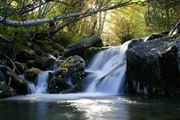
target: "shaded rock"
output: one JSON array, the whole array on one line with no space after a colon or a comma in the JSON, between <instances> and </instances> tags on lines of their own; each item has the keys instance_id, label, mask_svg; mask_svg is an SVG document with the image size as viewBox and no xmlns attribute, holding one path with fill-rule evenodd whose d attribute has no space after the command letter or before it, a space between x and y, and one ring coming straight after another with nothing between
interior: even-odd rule
<instances>
[{"instance_id":1,"label":"shaded rock","mask_svg":"<svg viewBox=\"0 0 180 120\"><path fill-rule=\"evenodd\" d=\"M27 68L26 64L25 63L15 62L16 68L16 73L20 74L24 74L24 73Z\"/></svg>"},{"instance_id":2,"label":"shaded rock","mask_svg":"<svg viewBox=\"0 0 180 120\"><path fill-rule=\"evenodd\" d=\"M27 94L27 82L24 80L20 79L20 77L8 67L6 66L1 66L0 71L1 75L2 73L1 78L3 79L0 79L0 81L5 82L8 86L12 88L14 92L12 93L15 94Z\"/></svg>"},{"instance_id":3,"label":"shaded rock","mask_svg":"<svg viewBox=\"0 0 180 120\"><path fill-rule=\"evenodd\" d=\"M18 49L18 52L16 56L16 61L23 62L27 62L25 61L30 60L35 59L36 55L36 52L34 50L30 49Z\"/></svg>"},{"instance_id":4,"label":"shaded rock","mask_svg":"<svg viewBox=\"0 0 180 120\"><path fill-rule=\"evenodd\" d=\"M180 96L179 92L180 92L179 88L180 88L180 73L178 69L179 64L178 55L178 47L177 41L180 41L180 39L172 40L166 37L162 37L162 38L155 39L148 41L144 42L144 41L137 43L139 44L134 44L128 49L127 58L126 82L125 87L129 94L137 94L153 96Z\"/></svg>"},{"instance_id":5,"label":"shaded rock","mask_svg":"<svg viewBox=\"0 0 180 120\"><path fill-rule=\"evenodd\" d=\"M83 59L79 56L75 55L76 56L71 56L66 59L60 64L56 73L54 74L56 75L52 75L51 79L48 80L48 88L50 93L58 93L64 90L69 89L75 86L78 86L81 82L84 76L83 77L84 73L85 63Z\"/></svg>"},{"instance_id":6,"label":"shaded rock","mask_svg":"<svg viewBox=\"0 0 180 120\"><path fill-rule=\"evenodd\" d=\"M33 60L29 60L25 62L27 63L26 64L28 68L31 68L36 66L35 63L35 61Z\"/></svg>"},{"instance_id":7,"label":"shaded rock","mask_svg":"<svg viewBox=\"0 0 180 120\"><path fill-rule=\"evenodd\" d=\"M5 98L11 96L11 92L10 88L6 85L6 83L1 81L0 84L0 98Z\"/></svg>"},{"instance_id":8,"label":"shaded rock","mask_svg":"<svg viewBox=\"0 0 180 120\"><path fill-rule=\"evenodd\" d=\"M32 67L32 68L25 71L25 78L30 81L34 82L35 79L40 72L42 72L40 69Z\"/></svg>"},{"instance_id":9,"label":"shaded rock","mask_svg":"<svg viewBox=\"0 0 180 120\"><path fill-rule=\"evenodd\" d=\"M48 85L48 89L50 93L59 93L64 90L68 89L70 87L67 83L65 79L62 78L62 76L55 76L57 77L53 77L50 81L49 79Z\"/></svg>"},{"instance_id":10,"label":"shaded rock","mask_svg":"<svg viewBox=\"0 0 180 120\"><path fill-rule=\"evenodd\" d=\"M50 69L53 65L55 61L54 59L48 57L44 57L41 56L37 57L34 61L35 65L34 63L35 66L32 67L36 67L42 70L46 70Z\"/></svg>"},{"instance_id":11,"label":"shaded rock","mask_svg":"<svg viewBox=\"0 0 180 120\"><path fill-rule=\"evenodd\" d=\"M22 79L18 76L17 75L13 75L12 80L10 86L11 87L13 91L13 95L23 95L28 94L28 88L27 90L28 86L28 82L27 81Z\"/></svg>"},{"instance_id":12,"label":"shaded rock","mask_svg":"<svg viewBox=\"0 0 180 120\"><path fill-rule=\"evenodd\" d=\"M5 81L7 79L6 70L4 67L0 67L0 81Z\"/></svg>"},{"instance_id":13,"label":"shaded rock","mask_svg":"<svg viewBox=\"0 0 180 120\"><path fill-rule=\"evenodd\" d=\"M53 65L55 61L54 59L47 57L43 56L39 56L37 57L33 60L29 60L27 61L27 65L29 68L34 67L38 68L45 71L45 70L49 70Z\"/></svg>"},{"instance_id":14,"label":"shaded rock","mask_svg":"<svg viewBox=\"0 0 180 120\"><path fill-rule=\"evenodd\" d=\"M85 67L85 63L83 59L79 56L75 55L76 56L71 56L64 60L63 62L59 67L57 71L57 74L59 74L63 76L63 77L67 77L71 75L76 72L83 71Z\"/></svg>"}]
</instances>

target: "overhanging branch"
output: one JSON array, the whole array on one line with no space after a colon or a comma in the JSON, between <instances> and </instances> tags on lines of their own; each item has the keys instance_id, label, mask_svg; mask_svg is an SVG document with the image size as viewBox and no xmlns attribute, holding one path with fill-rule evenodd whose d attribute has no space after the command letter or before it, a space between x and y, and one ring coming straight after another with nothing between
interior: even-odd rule
<instances>
[{"instance_id":1,"label":"overhanging branch","mask_svg":"<svg viewBox=\"0 0 180 120\"><path fill-rule=\"evenodd\" d=\"M126 6L134 4L138 4L140 2L129 2L131 1L128 2L120 3L112 6L98 9L97 10L89 9L87 11L83 12L69 13L61 15L50 17L52 18L43 18L34 20L18 21L13 20L4 18L3 16L0 16L0 23L11 26L17 27L32 26L39 25L49 22L51 22L64 19L73 18L78 18L76 17L82 18L90 16L94 14L98 14L96 13L110 10Z\"/></svg>"}]
</instances>

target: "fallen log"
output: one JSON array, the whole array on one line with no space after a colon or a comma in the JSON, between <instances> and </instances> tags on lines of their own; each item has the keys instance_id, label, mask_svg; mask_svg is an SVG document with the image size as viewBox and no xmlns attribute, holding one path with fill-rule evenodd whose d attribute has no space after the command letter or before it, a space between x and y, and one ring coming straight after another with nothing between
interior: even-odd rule
<instances>
[{"instance_id":1,"label":"fallen log","mask_svg":"<svg viewBox=\"0 0 180 120\"><path fill-rule=\"evenodd\" d=\"M80 40L76 43L69 45L64 51L64 55L67 56L76 55L76 54L78 55L86 49L92 47L99 47L103 46L103 45L102 41L100 37L96 35L92 36L91 37Z\"/></svg>"}]
</instances>

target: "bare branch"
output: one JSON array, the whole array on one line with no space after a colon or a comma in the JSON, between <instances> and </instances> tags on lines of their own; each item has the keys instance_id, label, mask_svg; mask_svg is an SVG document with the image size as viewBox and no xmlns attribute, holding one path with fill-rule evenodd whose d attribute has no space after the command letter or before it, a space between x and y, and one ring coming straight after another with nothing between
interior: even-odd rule
<instances>
[{"instance_id":1,"label":"bare branch","mask_svg":"<svg viewBox=\"0 0 180 120\"><path fill-rule=\"evenodd\" d=\"M11 78L14 73L16 69L15 63L7 56L0 52L0 56L4 57L4 58L10 62L12 64L13 68L8 81L8 86L9 86L11 82Z\"/></svg>"},{"instance_id":2,"label":"bare branch","mask_svg":"<svg viewBox=\"0 0 180 120\"><path fill-rule=\"evenodd\" d=\"M127 6L133 4L137 4L140 2L126 2L122 3L119 3L119 4L108 7L102 8L96 10L92 9L88 9L87 11L83 12L78 12L65 14L51 17L52 18L44 18L33 20L20 21L16 21L4 18L3 16L0 16L0 23L11 26L20 27L28 26L32 26L39 25L44 23L51 22L64 19L73 18L82 18L90 16L98 13L99 12L106 11L114 9L121 7Z\"/></svg>"}]
</instances>

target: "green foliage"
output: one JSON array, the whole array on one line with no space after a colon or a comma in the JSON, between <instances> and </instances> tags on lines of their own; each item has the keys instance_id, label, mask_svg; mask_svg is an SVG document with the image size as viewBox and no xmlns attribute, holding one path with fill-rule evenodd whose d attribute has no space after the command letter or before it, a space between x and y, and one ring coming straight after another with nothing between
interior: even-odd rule
<instances>
[{"instance_id":1,"label":"green foliage","mask_svg":"<svg viewBox=\"0 0 180 120\"><path fill-rule=\"evenodd\" d=\"M180 18L180 1L178 0L152 0L148 3L145 15L146 24L149 26L151 31L161 32L165 31L169 31L171 27L175 24L177 23Z\"/></svg>"},{"instance_id":2,"label":"green foliage","mask_svg":"<svg viewBox=\"0 0 180 120\"><path fill-rule=\"evenodd\" d=\"M106 12L102 12L80 20L76 22L71 24L60 31L56 34L52 36L39 38L36 40L32 41L35 35L46 30L50 29L50 22L42 25L29 27L21 27L19 28L11 27L0 24L0 33L12 41L12 46L17 47L26 46L33 47L27 43L31 42L42 41L41 47L48 52L52 52L53 50L52 45L57 42L59 45L65 46L81 38L90 36L96 34L101 35L103 39L105 44L112 44L117 45L121 44L130 39L135 38L143 37L149 35L153 33L158 33L164 31L169 31L172 26L180 19L180 6L179 1L171 0L150 0L146 6L142 6L135 4L125 7L111 11ZM19 0L15 0L10 3L4 2L0 2L0 15L9 18L13 20L30 20L34 19L47 18L58 15L62 14L78 12L83 12L91 8L100 8L110 6L114 4L124 2L129 0L97 0L99 1L89 0L85 1L79 0L60 0L66 4L58 2L51 1L47 7L51 9L45 15L44 13L47 6L43 6L30 12L26 13L20 13L20 11L28 9L41 3L37 0L25 1ZM56 22L57 24L61 24L65 21L68 21L72 19L64 19ZM139 0L132 0L137 1Z\"/></svg>"},{"instance_id":3,"label":"green foliage","mask_svg":"<svg viewBox=\"0 0 180 120\"><path fill-rule=\"evenodd\" d=\"M3 17L8 17L16 13L15 9L10 5L5 3L6 2L0 2L0 15L5 16Z\"/></svg>"}]
</instances>

